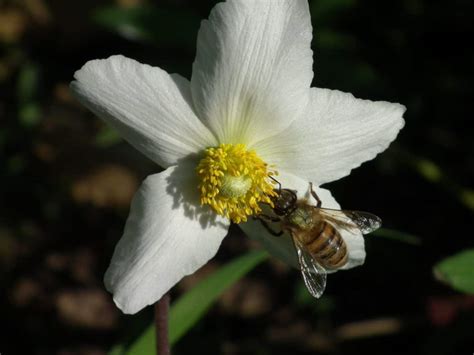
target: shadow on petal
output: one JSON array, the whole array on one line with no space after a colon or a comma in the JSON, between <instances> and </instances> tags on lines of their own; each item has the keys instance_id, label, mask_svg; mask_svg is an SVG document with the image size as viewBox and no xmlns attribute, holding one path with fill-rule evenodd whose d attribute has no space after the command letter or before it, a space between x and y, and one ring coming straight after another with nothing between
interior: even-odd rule
<instances>
[{"instance_id":1,"label":"shadow on petal","mask_svg":"<svg viewBox=\"0 0 474 355\"><path fill-rule=\"evenodd\" d=\"M229 224L222 217L216 214L210 207L201 205L198 187L198 180L195 169L200 158L199 154L194 154L178 161L177 165L170 175L166 180L167 183L166 192L173 197L173 202L172 209L182 208L185 217L194 220L198 220L204 230L210 226L219 226L225 227Z\"/></svg>"}]
</instances>

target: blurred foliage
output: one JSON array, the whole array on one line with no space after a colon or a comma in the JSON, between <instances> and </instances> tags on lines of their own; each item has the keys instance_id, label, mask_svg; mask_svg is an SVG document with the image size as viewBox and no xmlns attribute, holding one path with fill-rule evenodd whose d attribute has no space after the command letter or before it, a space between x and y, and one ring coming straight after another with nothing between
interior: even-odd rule
<instances>
[{"instance_id":1,"label":"blurred foliage","mask_svg":"<svg viewBox=\"0 0 474 355\"><path fill-rule=\"evenodd\" d=\"M416 236L398 231L390 229L382 228L380 228L373 233L373 235L385 238L396 240L405 243L415 245L419 245L422 243L420 238Z\"/></svg>"},{"instance_id":2,"label":"blurred foliage","mask_svg":"<svg viewBox=\"0 0 474 355\"><path fill-rule=\"evenodd\" d=\"M474 249L466 250L453 256L449 257L435 265L434 269L434 273L437 278L451 286L458 291L474 294Z\"/></svg>"},{"instance_id":3,"label":"blurred foliage","mask_svg":"<svg viewBox=\"0 0 474 355\"><path fill-rule=\"evenodd\" d=\"M122 140L121 136L119 135L117 131L110 127L106 126L104 126L97 134L95 138L95 142L97 146L101 148L105 148L110 147L121 142Z\"/></svg>"},{"instance_id":4,"label":"blurred foliage","mask_svg":"<svg viewBox=\"0 0 474 355\"><path fill-rule=\"evenodd\" d=\"M474 211L474 189L466 188L456 183L450 175L450 173L431 160L414 155L414 154L398 150L398 153L401 159L409 166L413 169L422 177L431 183L438 184L443 188L459 199L459 201L469 209Z\"/></svg>"},{"instance_id":5,"label":"blurred foliage","mask_svg":"<svg viewBox=\"0 0 474 355\"><path fill-rule=\"evenodd\" d=\"M186 293L171 306L169 317L169 334L170 344L173 345L200 320L211 306L221 295L228 288L256 266L267 258L267 253L260 251L254 251L240 257L223 266L212 274L207 277L192 289ZM155 340L156 331L153 324L135 341L129 347L120 346L113 349L111 353L115 355L122 354L136 355L153 353L156 347Z\"/></svg>"},{"instance_id":6,"label":"blurred foliage","mask_svg":"<svg viewBox=\"0 0 474 355\"><path fill-rule=\"evenodd\" d=\"M197 14L177 7L176 8L166 9L148 5L129 8L111 7L106 7L96 10L92 17L95 22L102 26L110 30L115 31L123 36L132 40L144 41L156 46L170 46L179 48L186 47L195 47L196 35L201 19Z\"/></svg>"},{"instance_id":7,"label":"blurred foliage","mask_svg":"<svg viewBox=\"0 0 474 355\"><path fill-rule=\"evenodd\" d=\"M21 69L18 75L17 93L19 105L20 106L18 114L21 124L28 128L35 126L39 123L41 113L40 110L40 106L36 100L39 77L39 68L35 65L27 62Z\"/></svg>"},{"instance_id":8,"label":"blurred foliage","mask_svg":"<svg viewBox=\"0 0 474 355\"><path fill-rule=\"evenodd\" d=\"M171 293L179 301L173 305L172 339L182 338L173 349L176 355L207 348L208 353L235 354L307 354L311 353L418 354L442 355L473 352L474 299L472 295L473 261L471 227L474 208L474 146L470 127L474 52L471 43L474 3L462 0L450 1L406 0L393 2L342 0L310 0L314 32L315 86L351 91L358 97L399 102L407 106L406 126L389 150L355 171L347 178L327 186L345 208L369 210L382 217L385 228L366 238L367 258L364 267L329 275L327 292L318 302L308 295L298 272L274 261L262 264L218 297L222 289L201 281L222 272L221 265L248 250L250 242L234 228L216 258L196 275L184 279ZM141 0L68 2L36 0L8 1L0 3L0 278L4 292L0 296L0 312L7 327L0 336L2 354L104 354L114 345L130 338L148 346L152 345L151 308L131 318L121 316L103 287L102 277L128 212L130 200L142 178L159 170L73 99L67 89L73 73L88 60L118 53L190 77L199 22L206 17L216 1L164 0L157 3ZM193 297L194 291L213 292L207 299ZM234 273L223 286L229 286L241 273ZM447 287L433 278L433 264L435 274L451 287ZM202 300L196 309L191 301Z\"/></svg>"}]
</instances>

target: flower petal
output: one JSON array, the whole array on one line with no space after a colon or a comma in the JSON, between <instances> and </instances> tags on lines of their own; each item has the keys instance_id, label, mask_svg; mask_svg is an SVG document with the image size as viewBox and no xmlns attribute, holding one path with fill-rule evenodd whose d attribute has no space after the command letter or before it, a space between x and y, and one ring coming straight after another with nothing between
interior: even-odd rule
<instances>
[{"instance_id":1,"label":"flower petal","mask_svg":"<svg viewBox=\"0 0 474 355\"><path fill-rule=\"evenodd\" d=\"M235 0L217 4L211 14L209 20L203 21L198 35L196 59L194 63L191 85L195 107L200 117L216 135L220 142L250 144L255 141L274 134L288 126L302 111L307 104L310 84L312 80L312 52L310 46L312 35L312 28L307 0Z\"/></svg>"},{"instance_id":2,"label":"flower petal","mask_svg":"<svg viewBox=\"0 0 474 355\"><path fill-rule=\"evenodd\" d=\"M149 176L144 182L134 197L123 235L115 249L110 266L105 275L105 287L113 294L115 303L125 313L133 314L156 301L183 277L194 272L215 255L224 237L227 233L229 223L202 209L199 205L195 182L190 182L194 177L194 171L187 166L169 167L165 172Z\"/></svg>"},{"instance_id":3,"label":"flower petal","mask_svg":"<svg viewBox=\"0 0 474 355\"><path fill-rule=\"evenodd\" d=\"M289 128L280 134L258 142L253 147L266 162L276 165L277 169L281 169L292 172L319 185L339 179L349 174L352 169L358 167L364 162L372 159L379 153L385 150L396 137L399 131L405 125L402 116L405 111L405 107L399 104L380 101L376 102L367 100L357 99L351 94L329 89L311 88L312 99L308 112L293 122Z\"/></svg>"},{"instance_id":4,"label":"flower petal","mask_svg":"<svg viewBox=\"0 0 474 355\"><path fill-rule=\"evenodd\" d=\"M271 235L262 225L259 221L249 220L248 222L239 225L248 236L260 242L271 254L285 262L299 269L298 261L294 247L290 237L286 234L279 237ZM365 260L365 247L363 237L361 233L355 234L350 233L344 230L339 230L345 242L348 249L349 258L347 263L340 269L348 269L363 264ZM315 202L308 189L309 185L307 181L288 173L280 171L280 175L277 177L283 188L287 188L296 190L299 198L309 198L311 204ZM329 190L317 187L313 187L322 202L322 208L340 209L340 206L331 194ZM278 224L273 225L278 229Z\"/></svg>"},{"instance_id":5,"label":"flower petal","mask_svg":"<svg viewBox=\"0 0 474 355\"><path fill-rule=\"evenodd\" d=\"M143 64L118 54L107 59L89 61L81 69L75 73L75 80L71 84L72 91L83 104L117 130L128 141L136 148L160 165L166 167L176 164L177 160L209 146L216 145L216 141L211 133L196 116L193 112L189 81L176 74L169 75L162 69Z\"/></svg>"}]
</instances>

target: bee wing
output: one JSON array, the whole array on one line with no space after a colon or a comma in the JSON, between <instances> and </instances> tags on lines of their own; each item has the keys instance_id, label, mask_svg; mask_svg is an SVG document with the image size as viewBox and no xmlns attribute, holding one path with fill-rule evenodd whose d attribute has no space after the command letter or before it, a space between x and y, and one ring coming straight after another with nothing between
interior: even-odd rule
<instances>
[{"instance_id":1,"label":"bee wing","mask_svg":"<svg viewBox=\"0 0 474 355\"><path fill-rule=\"evenodd\" d=\"M381 219L377 216L368 212L347 210L336 210L332 209L320 208L319 213L324 217L331 222L336 226L347 230L350 232L354 232L358 230L363 234L367 234L372 232L380 228L382 223Z\"/></svg>"},{"instance_id":2,"label":"bee wing","mask_svg":"<svg viewBox=\"0 0 474 355\"><path fill-rule=\"evenodd\" d=\"M312 296L316 298L320 298L324 291L326 286L327 272L295 238L293 238L293 242L295 246L297 253L301 271L305 284L308 290Z\"/></svg>"}]
</instances>

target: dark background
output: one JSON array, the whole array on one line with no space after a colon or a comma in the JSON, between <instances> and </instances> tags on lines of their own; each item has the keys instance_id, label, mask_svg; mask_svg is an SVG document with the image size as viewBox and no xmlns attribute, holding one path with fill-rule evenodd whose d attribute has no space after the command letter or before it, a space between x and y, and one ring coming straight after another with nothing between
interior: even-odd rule
<instances>
[{"instance_id":1,"label":"dark background","mask_svg":"<svg viewBox=\"0 0 474 355\"><path fill-rule=\"evenodd\" d=\"M225 294L204 318L174 349L175 355L200 351L211 354L471 354L474 350L474 298L451 290L434 278L432 269L436 262L473 244L471 227L474 208L474 175L472 114L473 51L472 47L473 1L400 1L312 0L311 5L314 33L315 79L313 85L352 92L356 97L397 102L407 105L406 126L389 150L340 181L327 185L345 208L369 210L381 216L386 227L397 231L368 237L366 244L368 256L365 266L330 276L327 292L319 302L309 298L297 272L273 260L261 265ZM133 317L124 316L116 309L101 282L115 243L121 234L132 195L146 175L160 170L119 138L72 98L67 88L74 72L88 60L120 54L190 77L199 21L207 17L215 1L66 1L27 0L0 2L0 280L1 354L105 354L112 345L134 337L151 319L150 308ZM218 266L253 246L235 227L215 259L195 275L184 280L173 291L173 299Z\"/></svg>"}]
</instances>

